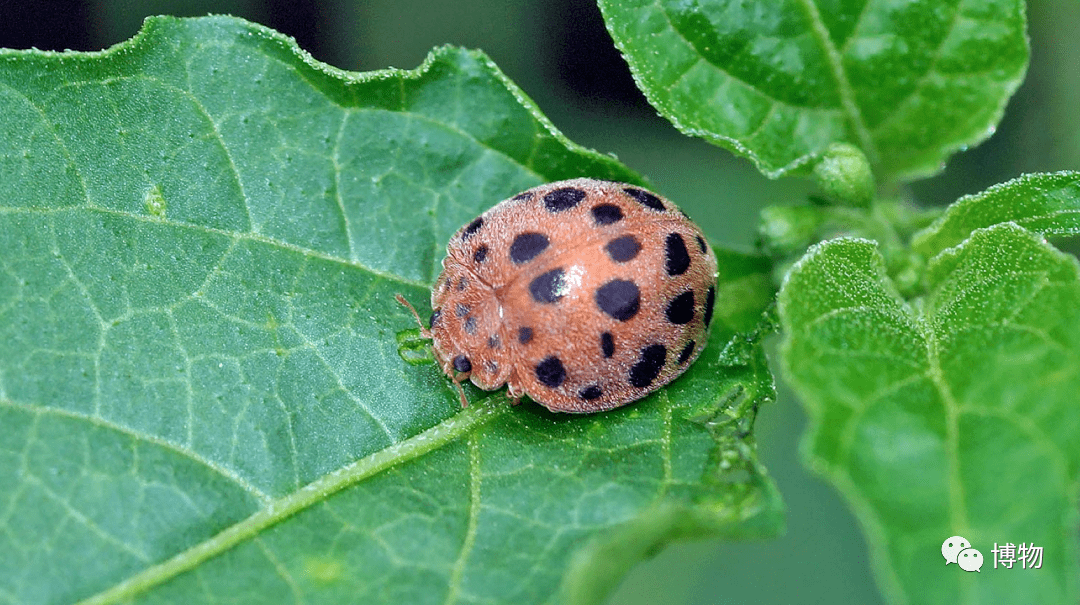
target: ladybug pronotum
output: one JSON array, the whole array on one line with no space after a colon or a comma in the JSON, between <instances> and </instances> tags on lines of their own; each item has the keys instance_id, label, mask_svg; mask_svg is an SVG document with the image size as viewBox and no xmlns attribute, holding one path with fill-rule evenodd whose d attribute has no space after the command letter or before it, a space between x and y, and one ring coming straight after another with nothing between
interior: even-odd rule
<instances>
[{"instance_id":1,"label":"ladybug pronotum","mask_svg":"<svg viewBox=\"0 0 1080 605\"><path fill-rule=\"evenodd\" d=\"M641 188L619 183L582 178L538 186L502 202L461 228L450 241L442 271L432 292L432 314L425 335L432 338L435 357L443 371L457 383L468 378L481 389L492 390L507 384L510 396L516 399L525 394L552 411L586 413L613 409L641 398L680 375L698 356L706 344L716 293L717 260L701 231L673 203Z\"/></svg>"}]
</instances>

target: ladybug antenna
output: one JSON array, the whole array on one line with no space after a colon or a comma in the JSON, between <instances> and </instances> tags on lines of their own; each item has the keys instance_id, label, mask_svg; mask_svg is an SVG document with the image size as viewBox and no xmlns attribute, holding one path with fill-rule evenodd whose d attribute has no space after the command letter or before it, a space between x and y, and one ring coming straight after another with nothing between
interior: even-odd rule
<instances>
[{"instance_id":1,"label":"ladybug antenna","mask_svg":"<svg viewBox=\"0 0 1080 605\"><path fill-rule=\"evenodd\" d=\"M420 328L422 336L429 339L433 337L429 329L425 326L420 318L418 313L412 305L399 293L394 295L398 302L409 309L414 316ZM464 396L462 393L462 397L464 400Z\"/></svg>"}]
</instances>

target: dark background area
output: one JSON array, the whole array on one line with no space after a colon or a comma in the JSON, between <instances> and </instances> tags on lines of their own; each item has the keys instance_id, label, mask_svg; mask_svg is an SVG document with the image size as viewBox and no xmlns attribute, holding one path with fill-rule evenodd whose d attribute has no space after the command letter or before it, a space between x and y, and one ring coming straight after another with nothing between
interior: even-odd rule
<instances>
[{"instance_id":1,"label":"dark background area","mask_svg":"<svg viewBox=\"0 0 1080 605\"><path fill-rule=\"evenodd\" d=\"M572 141L615 155L650 179L655 189L680 204L717 242L747 250L753 245L758 208L768 204L797 203L813 190L808 182L797 179L768 180L726 151L681 135L646 104L605 30L596 5L588 0L521 1L327 0L313 3L276 0L188 1L68 0L0 1L0 47L97 51L133 36L146 15L196 16L211 13L237 15L294 36L301 47L318 59L346 70L417 67L432 46L449 43L485 50ZM780 399L762 410L757 429L760 453L782 490L788 510L788 531L784 537L764 542L729 543L707 540L672 545L655 558L638 566L609 601L618 604L657 603L882 603L872 579L865 542L849 509L833 490L800 464L797 444L806 420L795 398L781 385ZM1013 99L996 134L988 142L954 157L940 176L913 184L908 191L919 203L940 205L1026 172L1080 169L1080 3L1074 0L1038 0L1028 5L1033 58L1026 82ZM928 545L927 557L940 557L939 545Z\"/></svg>"}]
</instances>

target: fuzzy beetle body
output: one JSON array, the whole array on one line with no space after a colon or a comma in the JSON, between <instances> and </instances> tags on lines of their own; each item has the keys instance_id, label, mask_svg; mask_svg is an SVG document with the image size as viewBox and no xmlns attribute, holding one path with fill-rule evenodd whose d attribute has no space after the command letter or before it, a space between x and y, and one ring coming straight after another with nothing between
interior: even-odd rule
<instances>
[{"instance_id":1,"label":"fuzzy beetle body","mask_svg":"<svg viewBox=\"0 0 1080 605\"><path fill-rule=\"evenodd\" d=\"M553 411L583 413L610 410L641 398L680 375L704 349L714 305L717 260L700 230L674 204L636 186L584 178L541 185L502 202L461 228L450 241L442 272L433 290L430 331L438 364L456 382L468 378L482 389L491 390L506 384L512 398L524 394Z\"/></svg>"}]
</instances>

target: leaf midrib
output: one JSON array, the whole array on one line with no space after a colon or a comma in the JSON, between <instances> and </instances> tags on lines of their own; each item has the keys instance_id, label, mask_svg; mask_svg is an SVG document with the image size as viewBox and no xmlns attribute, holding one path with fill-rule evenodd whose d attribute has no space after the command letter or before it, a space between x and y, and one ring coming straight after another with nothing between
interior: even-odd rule
<instances>
[{"instance_id":1,"label":"leaf midrib","mask_svg":"<svg viewBox=\"0 0 1080 605\"><path fill-rule=\"evenodd\" d=\"M927 365L925 372L912 374L907 378L893 383L882 391L890 390L910 380L928 379L941 398L945 427L944 445L947 467L947 486L949 505L949 521L952 533L963 535L969 530L967 496L961 475L959 418L966 414L992 415L1014 424L1027 434L1040 436L1035 441L1042 444L1053 443L1041 428L1019 415L1003 413L991 414L984 410L971 409L957 400L946 377L939 356L940 316L948 314L948 306L936 309L930 314L915 313L905 303L901 308L910 321L909 326L924 341ZM864 491L843 470L830 467L827 473L838 487L854 502L867 502ZM874 566L878 573L887 576L893 590L899 594L907 594L906 584L901 581L887 549L879 553L887 564ZM866 401L862 409L856 411L844 433L842 450L847 454L851 454L850 440L859 418L881 394L881 390ZM860 517L866 527L872 527L882 536L887 535L879 529L886 526L872 506L856 506ZM805 337L808 326L819 324L822 320L848 311L868 309L864 304L836 309L820 314L806 324L800 331ZM967 284L949 303L954 304L974 290L979 290L984 283L1000 278L1001 273ZM1068 462L1056 447L1044 447L1043 451L1056 462L1061 473L1065 476ZM1014 316L1030 304L1038 294L1055 281L1043 279L1038 288L1016 307ZM972 584L963 584L960 588L962 594L959 603L977 603L977 595ZM1031 276L1046 275L1045 270L1011 271L1006 275L1018 274ZM1035 334L1040 335L1048 347L1061 347L1047 335L1033 330ZM829 272L830 280L834 286L841 286L833 277ZM1012 324L1014 330L1028 327L1021 324Z\"/></svg>"},{"instance_id":2,"label":"leaf midrib","mask_svg":"<svg viewBox=\"0 0 1080 605\"><path fill-rule=\"evenodd\" d=\"M326 499L341 490L395 466L415 459L454 441L507 412L511 408L505 398L497 394L473 403L463 411L410 438L367 456L320 478L290 494L272 501L244 520L168 559L118 583L107 589L82 601L77 605L102 605L126 601L185 572L241 543L255 538L264 530Z\"/></svg>"},{"instance_id":3,"label":"leaf midrib","mask_svg":"<svg viewBox=\"0 0 1080 605\"><path fill-rule=\"evenodd\" d=\"M855 99L855 93L843 67L843 61L839 50L833 43L819 11L813 0L799 0L811 25L811 30L820 47L825 51L828 65L836 84L842 107L863 151L872 164L877 165L880 155Z\"/></svg>"},{"instance_id":4,"label":"leaf midrib","mask_svg":"<svg viewBox=\"0 0 1080 605\"><path fill-rule=\"evenodd\" d=\"M799 0L809 22L814 37L826 55L829 68L836 84L842 110L855 133L860 147L872 164L878 163L880 155L856 101L854 91L844 69L840 51L832 42L827 29L813 0ZM686 125L674 114L669 118L679 129L688 134L710 138L719 137L734 144L742 150L746 151L742 141L747 139L743 136L737 139L710 131L690 127ZM656 5L667 21L670 28L684 40L690 48L694 48L694 44L677 28L667 11L661 4L661 0L656 0ZM777 104L789 105L760 90L755 83L740 79L740 83L759 91L763 95L771 99L773 106L771 113ZM652 104L658 105L658 101L648 88L642 89ZM732 77L729 72L710 62L708 63ZM702 56L698 55L698 61L706 60Z\"/></svg>"}]
</instances>

